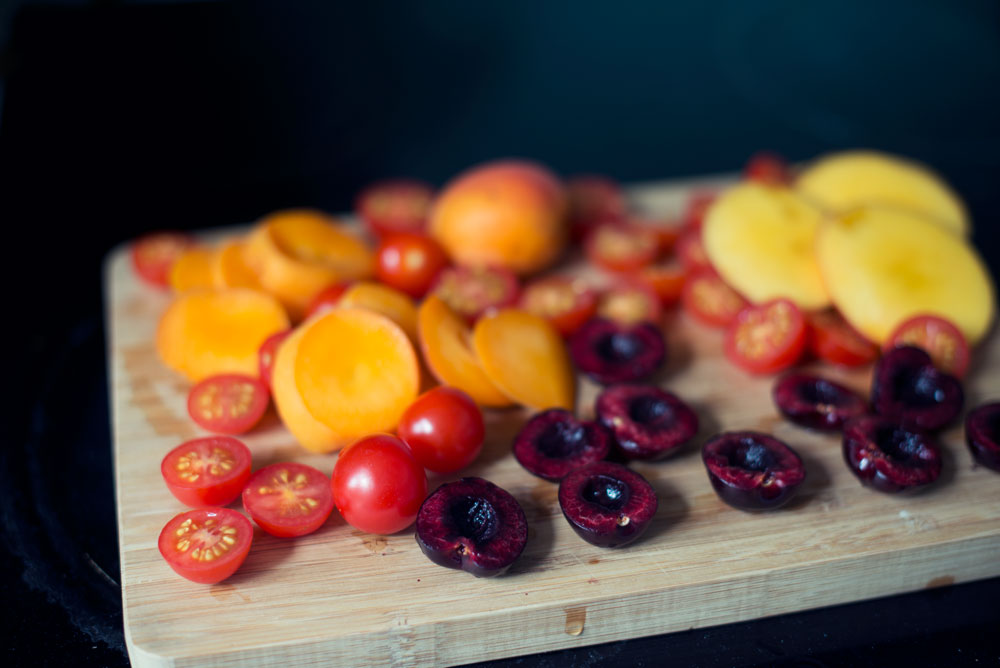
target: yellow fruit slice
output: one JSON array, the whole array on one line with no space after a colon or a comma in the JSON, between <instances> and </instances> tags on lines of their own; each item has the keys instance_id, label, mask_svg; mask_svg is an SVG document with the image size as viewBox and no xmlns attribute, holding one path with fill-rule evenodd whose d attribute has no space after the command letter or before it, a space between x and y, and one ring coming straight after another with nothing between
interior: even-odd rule
<instances>
[{"instance_id":1,"label":"yellow fruit slice","mask_svg":"<svg viewBox=\"0 0 1000 668\"><path fill-rule=\"evenodd\" d=\"M208 288L213 286L211 267L214 252L205 248L192 248L183 252L171 266L168 276L168 280L171 287L175 292L181 293L203 288Z\"/></svg>"},{"instance_id":2,"label":"yellow fruit slice","mask_svg":"<svg viewBox=\"0 0 1000 668\"><path fill-rule=\"evenodd\" d=\"M994 287L986 268L976 251L960 238L939 225L922 217L895 209L864 207L835 218L821 228L817 241L817 252L820 268L834 304L855 328L871 340L883 343L896 327L906 319L920 313L936 314L953 322L972 343L984 336L994 316Z\"/></svg>"},{"instance_id":3,"label":"yellow fruit slice","mask_svg":"<svg viewBox=\"0 0 1000 668\"><path fill-rule=\"evenodd\" d=\"M417 343L417 309L410 297L398 290L378 283L368 282L360 282L349 286L337 302L338 307L345 308L364 308L386 316L402 328L412 342Z\"/></svg>"},{"instance_id":4,"label":"yellow fruit slice","mask_svg":"<svg viewBox=\"0 0 1000 668\"><path fill-rule=\"evenodd\" d=\"M813 199L820 205L837 212L842 212L867 204L881 205L902 209L929 217L956 233L967 234L971 226L964 204L954 191L936 174L920 163L878 152L861 150L836 153L821 159L802 173L795 186L805 195Z\"/></svg>"},{"instance_id":5,"label":"yellow fruit slice","mask_svg":"<svg viewBox=\"0 0 1000 668\"><path fill-rule=\"evenodd\" d=\"M703 245L710 261L726 282L750 300L758 303L781 297L788 298L804 309L820 309L829 305L829 297L823 283L815 257L815 237L822 221L822 212L789 188L747 182L726 190L709 208L703 224Z\"/></svg>"},{"instance_id":6,"label":"yellow fruit slice","mask_svg":"<svg viewBox=\"0 0 1000 668\"><path fill-rule=\"evenodd\" d=\"M247 266L244 256L245 243L241 241L230 241L225 243L213 253L211 264L211 269L213 284L218 288L237 287L243 287L261 290L256 274Z\"/></svg>"}]
</instances>

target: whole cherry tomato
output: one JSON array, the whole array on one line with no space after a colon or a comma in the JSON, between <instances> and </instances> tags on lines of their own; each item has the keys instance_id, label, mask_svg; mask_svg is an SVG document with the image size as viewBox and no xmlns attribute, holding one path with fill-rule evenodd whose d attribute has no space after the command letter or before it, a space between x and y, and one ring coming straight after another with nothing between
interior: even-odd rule
<instances>
[{"instance_id":1,"label":"whole cherry tomato","mask_svg":"<svg viewBox=\"0 0 1000 668\"><path fill-rule=\"evenodd\" d=\"M461 470L473 462L481 451L485 434L483 415L476 403L463 391L450 387L437 387L420 396L404 413L398 427L398 435L409 447L417 461L426 469L439 473L451 473Z\"/></svg>"},{"instance_id":2,"label":"whole cherry tomato","mask_svg":"<svg viewBox=\"0 0 1000 668\"><path fill-rule=\"evenodd\" d=\"M442 246L432 238L423 235L398 233L386 238L380 243L376 252L376 276L382 283L406 293L415 298L422 298L433 285L441 271L448 265L448 257Z\"/></svg>"},{"instance_id":3,"label":"whole cherry tomato","mask_svg":"<svg viewBox=\"0 0 1000 668\"><path fill-rule=\"evenodd\" d=\"M136 240L131 247L131 257L133 266L137 274L148 283L161 287L167 287L171 267L180 255L193 246L194 242L190 236L177 232L164 232L151 233Z\"/></svg>"}]
</instances>

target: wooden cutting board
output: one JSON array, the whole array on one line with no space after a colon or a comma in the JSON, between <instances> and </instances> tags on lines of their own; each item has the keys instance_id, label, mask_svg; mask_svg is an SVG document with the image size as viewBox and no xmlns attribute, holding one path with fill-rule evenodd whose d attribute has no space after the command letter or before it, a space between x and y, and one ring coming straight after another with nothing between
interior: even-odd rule
<instances>
[{"instance_id":1,"label":"wooden cutting board","mask_svg":"<svg viewBox=\"0 0 1000 668\"><path fill-rule=\"evenodd\" d=\"M528 548L506 576L484 580L430 563L417 548L412 529L386 538L362 533L345 524L335 512L319 532L297 540L277 539L257 530L249 558L233 578L212 587L188 582L173 573L159 555L155 541L162 526L184 508L169 494L158 472L161 459L173 446L202 433L185 414L187 383L158 363L152 342L157 319L170 297L137 282L123 247L105 261L108 341L125 633L132 665L451 665L566 648L744 620L1000 575L1000 475L973 464L960 427L942 434L946 469L934 488L916 496L893 497L864 489L844 465L838 437L804 431L779 418L770 399L771 380L750 378L721 358L721 335L674 313L666 322L670 361L659 382L691 403L704 424L696 440L670 461L633 465L657 488L660 504L654 523L640 542L620 550L600 549L580 540L563 519L556 498L557 486L527 474L510 455L511 440L529 414L521 409L486 411L488 438L481 458L466 473L486 477L510 491L524 507L530 526ZM711 434L732 428L768 431L796 447L807 465L807 481L789 508L753 516L724 506L711 489L699 456L699 445ZM271 415L246 439L256 468L279 461L297 460L330 473L336 456L308 454ZM969 406L1000 398L1000 338L996 334L977 351L966 386ZM715 181L647 185L631 191L636 204L650 212L678 215L691 188L718 185ZM821 372L865 392L870 374L822 367ZM579 414L590 418L597 387L581 380ZM431 488L446 479L431 478Z\"/></svg>"}]
</instances>

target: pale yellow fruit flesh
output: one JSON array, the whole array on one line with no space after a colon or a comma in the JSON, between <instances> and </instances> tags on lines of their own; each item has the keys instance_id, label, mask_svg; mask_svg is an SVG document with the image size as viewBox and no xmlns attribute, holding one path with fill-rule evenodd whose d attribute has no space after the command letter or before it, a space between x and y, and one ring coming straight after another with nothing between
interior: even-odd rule
<instances>
[{"instance_id":1,"label":"pale yellow fruit flesh","mask_svg":"<svg viewBox=\"0 0 1000 668\"><path fill-rule=\"evenodd\" d=\"M817 241L817 252L820 268L834 304L855 328L873 341L883 343L902 321L914 315L928 313L943 317L954 323L972 344L984 337L994 317L995 295L992 280L977 252L962 239L927 219L898 210L866 206L835 218L821 228Z\"/></svg>"},{"instance_id":2,"label":"pale yellow fruit flesh","mask_svg":"<svg viewBox=\"0 0 1000 668\"><path fill-rule=\"evenodd\" d=\"M706 214L703 229L703 243L710 261L726 282L753 302L761 302L780 297L788 298L804 309L818 309L828 306L830 302L815 258L815 238L822 221L822 212L789 188L746 182L729 189L719 197Z\"/></svg>"},{"instance_id":3,"label":"pale yellow fruit flesh","mask_svg":"<svg viewBox=\"0 0 1000 668\"><path fill-rule=\"evenodd\" d=\"M844 212L863 205L882 205L921 214L934 220L953 232L967 234L971 226L965 206L955 192L936 174L921 164L898 157L872 151L849 151L831 155L821 159L802 173L795 184L799 191L822 206L836 212Z\"/></svg>"}]
</instances>

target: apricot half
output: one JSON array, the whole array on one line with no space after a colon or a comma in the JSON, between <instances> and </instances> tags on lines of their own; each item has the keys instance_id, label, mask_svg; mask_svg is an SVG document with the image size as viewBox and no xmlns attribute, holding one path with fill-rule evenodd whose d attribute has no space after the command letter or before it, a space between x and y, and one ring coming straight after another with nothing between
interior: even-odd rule
<instances>
[{"instance_id":1,"label":"apricot half","mask_svg":"<svg viewBox=\"0 0 1000 668\"><path fill-rule=\"evenodd\" d=\"M961 200L942 178L923 165L903 158L873 151L858 151L838 152L820 159L799 176L796 186L802 193L828 209L838 212L843 212L862 205L885 205L924 215L935 220L953 232L964 234L969 231L970 223L965 207Z\"/></svg>"},{"instance_id":2,"label":"apricot half","mask_svg":"<svg viewBox=\"0 0 1000 668\"><path fill-rule=\"evenodd\" d=\"M230 241L225 243L213 253L210 267L212 280L215 287L223 288L230 287L243 287L257 289L261 287L256 275L245 262L245 243L241 241Z\"/></svg>"},{"instance_id":3,"label":"apricot half","mask_svg":"<svg viewBox=\"0 0 1000 668\"><path fill-rule=\"evenodd\" d=\"M817 253L820 268L834 304L854 328L871 340L882 344L901 322L919 313L931 313L945 318L955 324L972 343L984 336L994 316L994 287L984 264L974 249L944 227L920 216L895 209L865 207L832 219L821 228L817 241Z\"/></svg>"},{"instance_id":4,"label":"apricot half","mask_svg":"<svg viewBox=\"0 0 1000 668\"><path fill-rule=\"evenodd\" d=\"M205 248L195 247L184 251L171 266L168 276L168 281L173 291L181 293L196 289L213 287L211 267L214 252Z\"/></svg>"},{"instance_id":5,"label":"apricot half","mask_svg":"<svg viewBox=\"0 0 1000 668\"><path fill-rule=\"evenodd\" d=\"M573 411L575 395L575 378L564 341L552 324L544 318L519 309L504 309L478 320L473 330L472 343L476 356L489 379L509 397L526 406L536 409L562 408Z\"/></svg>"},{"instance_id":6,"label":"apricot half","mask_svg":"<svg viewBox=\"0 0 1000 668\"><path fill-rule=\"evenodd\" d=\"M518 274L529 274L548 267L559 257L565 245L567 233L566 224L567 200L559 180L545 168L534 163L518 161L500 161L476 167L460 175L444 189L432 208L430 219L430 234L441 243L455 263L469 266L506 268Z\"/></svg>"},{"instance_id":7,"label":"apricot half","mask_svg":"<svg viewBox=\"0 0 1000 668\"><path fill-rule=\"evenodd\" d=\"M816 260L815 251L815 238L822 219L821 211L789 188L746 181L726 191L711 205L704 218L702 235L704 248L711 263L726 282L753 302L762 302L777 298L788 298L804 309L819 309L828 306L829 300Z\"/></svg>"},{"instance_id":8,"label":"apricot half","mask_svg":"<svg viewBox=\"0 0 1000 668\"><path fill-rule=\"evenodd\" d=\"M401 291L378 283L370 282L359 282L348 287L337 301L337 306L341 308L364 308L385 316L395 323L405 332L412 342L417 343L417 310L412 299Z\"/></svg>"},{"instance_id":9,"label":"apricot half","mask_svg":"<svg viewBox=\"0 0 1000 668\"><path fill-rule=\"evenodd\" d=\"M436 295L429 295L418 309L417 326L421 349L426 363L434 377L443 384L453 386L466 392L480 405L491 406L506 406L512 403L511 399L499 390L487 376L472 350L470 329L465 320L456 313Z\"/></svg>"}]
</instances>

